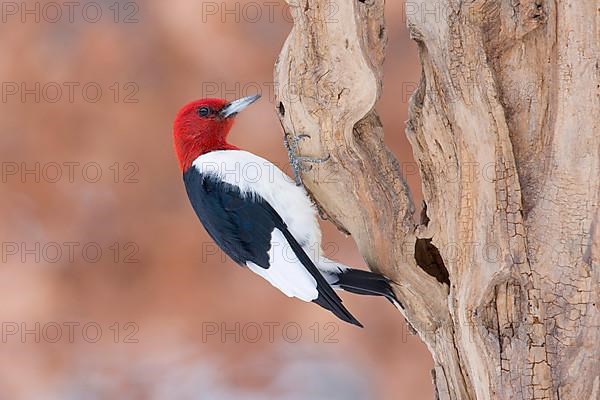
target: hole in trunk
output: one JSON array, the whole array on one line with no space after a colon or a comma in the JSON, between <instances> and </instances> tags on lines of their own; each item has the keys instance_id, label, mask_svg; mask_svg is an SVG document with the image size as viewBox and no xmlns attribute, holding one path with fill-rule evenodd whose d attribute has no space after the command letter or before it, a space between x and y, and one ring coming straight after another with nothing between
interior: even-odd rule
<instances>
[{"instance_id":1,"label":"hole in trunk","mask_svg":"<svg viewBox=\"0 0 600 400\"><path fill-rule=\"evenodd\" d=\"M426 227L427 227L430 220L427 214L427 205L425 201L423 199L422 203L422 207L420 215L420 223Z\"/></svg>"},{"instance_id":2,"label":"hole in trunk","mask_svg":"<svg viewBox=\"0 0 600 400\"><path fill-rule=\"evenodd\" d=\"M431 243L431 239L417 239L415 245L415 259L418 265L427 273L437 279L439 283L444 283L450 286L449 274L445 266L442 258L437 248Z\"/></svg>"}]
</instances>

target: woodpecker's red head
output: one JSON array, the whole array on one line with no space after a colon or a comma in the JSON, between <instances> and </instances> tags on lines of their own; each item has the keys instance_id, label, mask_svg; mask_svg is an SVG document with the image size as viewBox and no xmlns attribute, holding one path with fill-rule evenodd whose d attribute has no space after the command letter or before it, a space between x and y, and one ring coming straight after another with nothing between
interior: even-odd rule
<instances>
[{"instance_id":1,"label":"woodpecker's red head","mask_svg":"<svg viewBox=\"0 0 600 400\"><path fill-rule=\"evenodd\" d=\"M202 154L217 150L233 150L238 148L227 143L227 136L233 124L235 115L260 98L260 94L246 97L230 102L224 99L212 98L198 100L185 105L178 113L175 119L173 133L175 150L179 163L180 169L184 172L191 166L193 161Z\"/></svg>"}]
</instances>

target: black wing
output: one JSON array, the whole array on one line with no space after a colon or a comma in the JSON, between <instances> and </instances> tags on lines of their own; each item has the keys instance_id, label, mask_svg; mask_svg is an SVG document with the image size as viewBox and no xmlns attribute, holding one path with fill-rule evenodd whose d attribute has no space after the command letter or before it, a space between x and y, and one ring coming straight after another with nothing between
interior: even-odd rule
<instances>
[{"instance_id":1,"label":"black wing","mask_svg":"<svg viewBox=\"0 0 600 400\"><path fill-rule=\"evenodd\" d=\"M290 232L281 217L264 199L257 195L243 196L237 187L223 181L211 174L202 174L192 167L183 176L188 196L194 210L211 237L223 251L237 263L243 266L249 261L263 268L269 268L269 254L272 232L277 228L282 232L297 257L317 283L318 298L313 301L331 311L340 318L355 325L362 326L342 304L341 300Z\"/></svg>"},{"instance_id":2,"label":"black wing","mask_svg":"<svg viewBox=\"0 0 600 400\"><path fill-rule=\"evenodd\" d=\"M242 197L238 188L213 176L201 174L196 169L192 168L184 174L184 181L191 204L198 217L211 237L223 251L237 263L244 266L250 261L263 268L269 268L269 253L272 232L275 228L284 224L280 217L266 207L266 202L248 197Z\"/></svg>"}]
</instances>

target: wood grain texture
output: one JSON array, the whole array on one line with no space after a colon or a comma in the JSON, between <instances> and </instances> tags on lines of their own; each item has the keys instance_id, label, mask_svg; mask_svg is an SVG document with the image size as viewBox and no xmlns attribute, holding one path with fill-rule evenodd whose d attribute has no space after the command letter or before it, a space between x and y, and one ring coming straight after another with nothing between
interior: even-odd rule
<instances>
[{"instance_id":1,"label":"wood grain texture","mask_svg":"<svg viewBox=\"0 0 600 400\"><path fill-rule=\"evenodd\" d=\"M325 163L311 165L302 175L303 182L326 217L352 236L369 266L393 279L404 315L433 353L436 393L440 399L596 399L600 397L600 279L598 209L600 193L600 10L597 0L555 1L415 0L406 8L409 31L418 45L423 70L420 85L411 100L407 134L420 169L427 210L420 223L414 220L414 205L397 161L383 142L383 128L373 108L379 96L386 41L382 1L310 0L289 2L295 23L275 66L278 110L287 139L303 134L310 137L300 141L300 156L329 157Z\"/></svg>"}]
</instances>

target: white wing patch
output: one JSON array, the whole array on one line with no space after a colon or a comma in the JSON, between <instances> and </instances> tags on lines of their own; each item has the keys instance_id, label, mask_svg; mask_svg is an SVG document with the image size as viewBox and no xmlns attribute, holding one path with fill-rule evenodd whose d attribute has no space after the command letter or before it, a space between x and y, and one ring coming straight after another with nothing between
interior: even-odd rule
<instances>
[{"instance_id":1,"label":"white wing patch","mask_svg":"<svg viewBox=\"0 0 600 400\"><path fill-rule=\"evenodd\" d=\"M269 252L270 266L267 270L251 262L247 262L248 268L265 279L282 292L289 297L295 297L308 302L312 301L318 297L317 284L315 280L297 258L281 231L277 229L272 232L271 243L271 248Z\"/></svg>"},{"instance_id":2,"label":"white wing patch","mask_svg":"<svg viewBox=\"0 0 600 400\"><path fill-rule=\"evenodd\" d=\"M316 211L310 199L303 188L298 186L274 164L267 160L248 152L240 150L225 150L209 152L198 157L193 164L198 171L204 174L214 174L222 180L239 188L242 194L246 196L259 195L269 203L280 216L287 225L291 233L301 245L320 249L321 233L316 217Z\"/></svg>"}]
</instances>

